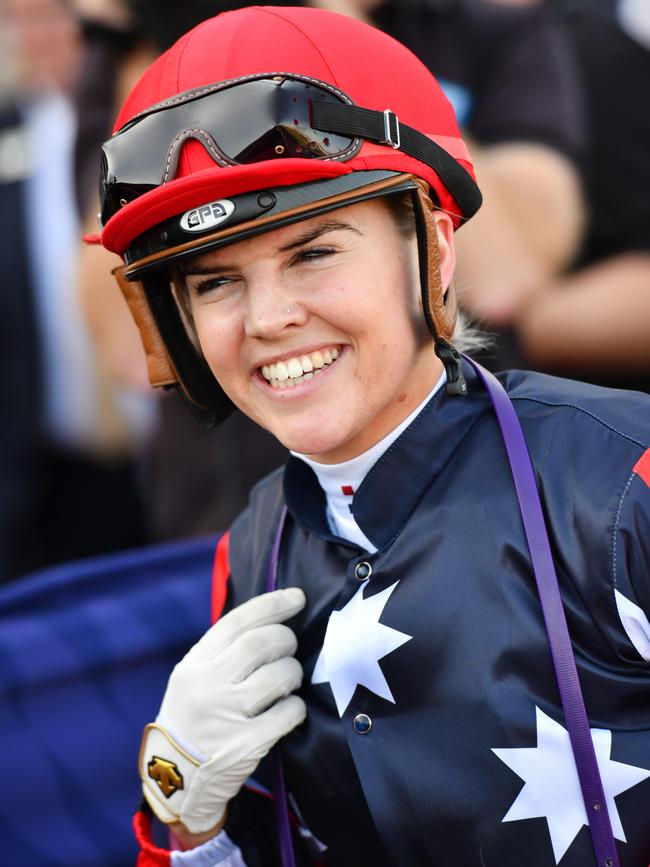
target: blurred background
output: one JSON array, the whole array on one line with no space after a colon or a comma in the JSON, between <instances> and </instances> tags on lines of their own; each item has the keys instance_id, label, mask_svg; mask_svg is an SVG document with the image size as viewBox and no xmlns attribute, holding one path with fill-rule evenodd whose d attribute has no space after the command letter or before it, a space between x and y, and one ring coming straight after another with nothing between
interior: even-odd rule
<instances>
[{"instance_id":1,"label":"blurred background","mask_svg":"<svg viewBox=\"0 0 650 867\"><path fill-rule=\"evenodd\" d=\"M0 0L0 530L0 619L0 639L5 707L0 724L23 738L57 710L58 726L30 758L33 767L50 767L54 789L74 814L82 803L97 803L88 834L63 835L61 861L27 845L19 823L0 812L0 832L10 841L11 864L119 865L133 862L132 842L121 818L134 806L138 792L132 768L140 726L156 708L168 663L205 628L210 558L215 539L245 504L250 485L285 459L282 448L238 414L212 432L199 428L176 393L155 394L149 389L139 338L110 272L120 261L99 248L82 245L81 234L96 231L98 151L127 92L149 62L194 24L221 11L249 4L202 0ZM480 360L493 369L526 367L612 386L650 391L650 3L646 0L314 0L310 4L368 20L406 43L437 76L453 104L471 150L486 203L477 217L459 231L456 287L464 313L493 336ZM119 658L132 674L136 654L142 673L111 705L101 743L125 731L129 747L119 751L124 786L113 787L110 823L94 789L78 780L60 788L61 773L86 716L69 712L76 699L60 691L61 670L44 676L43 660L55 644L85 688L105 694ZM152 628L148 609L159 611L163 597L180 604L177 628ZM137 612L134 645L108 640ZM107 757L90 743L83 764L98 774ZM87 565L41 570L98 555ZM83 848L108 835L115 845ZM185 594L194 580L203 590L195 598ZM52 703L33 706L35 690Z\"/></svg>"}]
</instances>

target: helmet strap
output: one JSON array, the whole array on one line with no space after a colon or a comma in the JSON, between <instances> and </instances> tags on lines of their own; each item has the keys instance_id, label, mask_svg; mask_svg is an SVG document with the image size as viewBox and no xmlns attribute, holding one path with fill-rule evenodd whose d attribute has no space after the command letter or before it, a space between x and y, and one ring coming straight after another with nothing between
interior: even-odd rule
<instances>
[{"instance_id":1,"label":"helmet strap","mask_svg":"<svg viewBox=\"0 0 650 867\"><path fill-rule=\"evenodd\" d=\"M451 285L444 291L442 285L439 248L436 224L433 214L434 207L429 194L429 187L422 180L416 179L418 189L413 193L418 249L422 303L425 320L434 340L434 350L444 365L447 377L446 390L448 395L467 395L467 387L462 368L462 357L450 342L455 328L457 311L455 292Z\"/></svg>"},{"instance_id":2,"label":"helmet strap","mask_svg":"<svg viewBox=\"0 0 650 867\"><path fill-rule=\"evenodd\" d=\"M434 350L444 365L447 376L446 387L447 394L453 396L457 395L466 396L468 392L467 385L462 368L462 357L458 351L450 343L439 337L434 344Z\"/></svg>"}]
</instances>

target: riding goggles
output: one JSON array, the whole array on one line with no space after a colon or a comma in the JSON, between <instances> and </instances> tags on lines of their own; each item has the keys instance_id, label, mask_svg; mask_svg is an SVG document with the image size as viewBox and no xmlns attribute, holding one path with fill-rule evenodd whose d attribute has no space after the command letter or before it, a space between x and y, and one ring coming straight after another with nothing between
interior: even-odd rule
<instances>
[{"instance_id":1,"label":"riding goggles","mask_svg":"<svg viewBox=\"0 0 650 867\"><path fill-rule=\"evenodd\" d=\"M190 138L199 141L218 165L223 166L244 165L277 159L348 160L357 154L365 140L391 146L429 165L437 174L458 203L465 218L469 218L479 207L481 199L474 180L449 153L421 132L402 123L391 110L377 111L356 106L346 94L327 83L296 74L272 73L231 80L188 91L156 105L133 118L103 145L100 180L101 220L103 226L120 209L138 197L174 179L183 144Z\"/></svg>"},{"instance_id":2,"label":"riding goggles","mask_svg":"<svg viewBox=\"0 0 650 867\"><path fill-rule=\"evenodd\" d=\"M317 103L344 104L350 100L341 92L327 84L301 77L277 74L222 83L187 92L157 105L132 119L103 145L100 191L102 201L101 218L103 224L121 207L141 195L174 178L183 144L189 139L197 139L220 166L242 165L275 159L292 158L343 160L356 155L362 143L358 137L333 134L314 128L312 124L313 106Z\"/></svg>"}]
</instances>

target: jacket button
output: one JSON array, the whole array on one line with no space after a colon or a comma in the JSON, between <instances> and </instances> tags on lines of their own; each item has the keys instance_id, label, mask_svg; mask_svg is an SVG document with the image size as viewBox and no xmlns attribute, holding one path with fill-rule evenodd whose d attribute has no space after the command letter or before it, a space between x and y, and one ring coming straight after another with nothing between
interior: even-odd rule
<instances>
[{"instance_id":1,"label":"jacket button","mask_svg":"<svg viewBox=\"0 0 650 867\"><path fill-rule=\"evenodd\" d=\"M369 579L372 573L372 567L369 563L364 561L357 564L354 572L356 579L360 581L364 581Z\"/></svg>"},{"instance_id":2,"label":"jacket button","mask_svg":"<svg viewBox=\"0 0 650 867\"><path fill-rule=\"evenodd\" d=\"M354 717L353 724L355 731L359 734L366 734L370 732L373 724L371 718L365 714L359 714Z\"/></svg>"}]
</instances>

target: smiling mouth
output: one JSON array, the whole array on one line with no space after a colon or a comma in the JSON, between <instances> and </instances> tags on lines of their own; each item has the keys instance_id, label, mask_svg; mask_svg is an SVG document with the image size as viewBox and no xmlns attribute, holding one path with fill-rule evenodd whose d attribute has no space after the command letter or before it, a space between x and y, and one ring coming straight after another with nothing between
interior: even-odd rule
<instances>
[{"instance_id":1,"label":"smiling mouth","mask_svg":"<svg viewBox=\"0 0 650 867\"><path fill-rule=\"evenodd\" d=\"M292 388L302 383L310 380L324 369L334 363L340 357L340 350L338 346L333 346L328 348L268 365L264 365L260 370L261 374L271 387L281 389Z\"/></svg>"}]
</instances>

